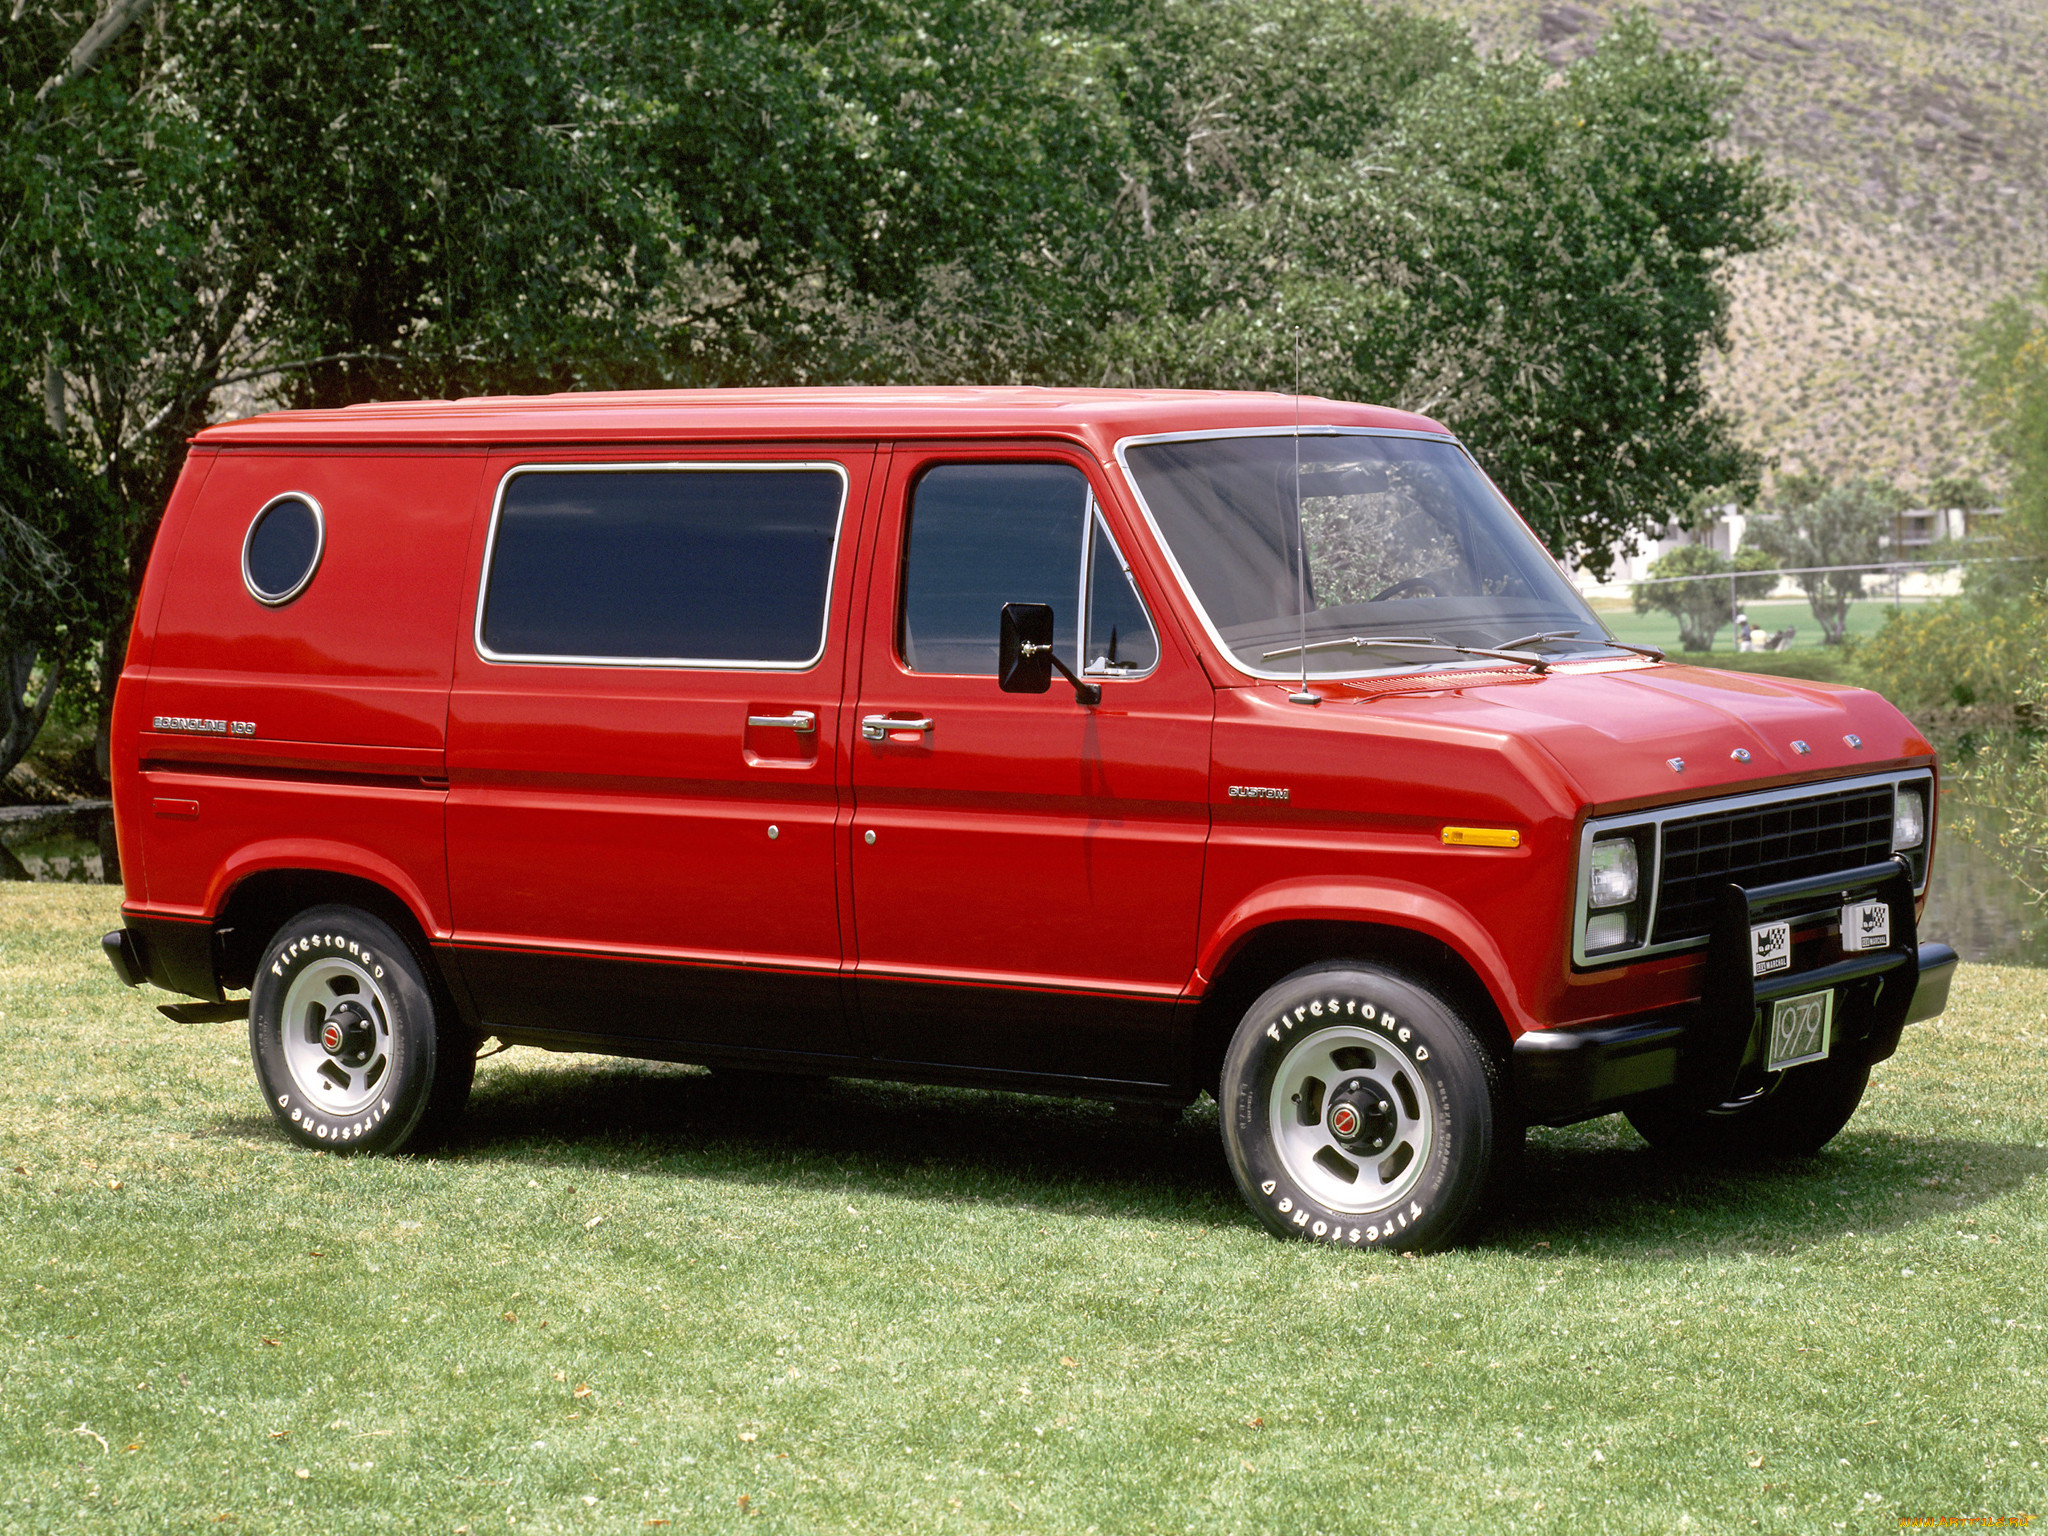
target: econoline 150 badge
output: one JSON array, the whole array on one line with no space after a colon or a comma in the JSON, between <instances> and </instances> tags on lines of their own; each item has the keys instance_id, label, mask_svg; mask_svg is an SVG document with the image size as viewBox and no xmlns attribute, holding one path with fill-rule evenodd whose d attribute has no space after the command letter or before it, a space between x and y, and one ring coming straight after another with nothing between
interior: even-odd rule
<instances>
[{"instance_id":1,"label":"econoline 150 badge","mask_svg":"<svg viewBox=\"0 0 2048 1536\"><path fill-rule=\"evenodd\" d=\"M1761 976L1788 969L1790 964L1790 923L1780 922L1753 926L1750 931L1753 976Z\"/></svg>"}]
</instances>

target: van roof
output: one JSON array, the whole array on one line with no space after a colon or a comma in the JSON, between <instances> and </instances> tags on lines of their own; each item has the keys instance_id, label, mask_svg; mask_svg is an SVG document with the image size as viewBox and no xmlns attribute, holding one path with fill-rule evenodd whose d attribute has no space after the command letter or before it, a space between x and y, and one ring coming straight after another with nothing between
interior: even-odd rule
<instances>
[{"instance_id":1,"label":"van roof","mask_svg":"<svg viewBox=\"0 0 2048 1536\"><path fill-rule=\"evenodd\" d=\"M558 443L912 438L948 435L1081 437L1105 451L1120 438L1153 433L1260 427L1357 427L1444 434L1447 429L1427 417L1388 408L1266 392L1089 389L848 386L811 388L656 390L367 403L338 409L276 412L205 428L191 440L198 446Z\"/></svg>"}]
</instances>

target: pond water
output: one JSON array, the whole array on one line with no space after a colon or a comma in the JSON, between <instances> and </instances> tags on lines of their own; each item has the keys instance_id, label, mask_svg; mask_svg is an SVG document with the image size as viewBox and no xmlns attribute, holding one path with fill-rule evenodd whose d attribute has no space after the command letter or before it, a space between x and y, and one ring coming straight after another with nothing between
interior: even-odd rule
<instances>
[{"instance_id":1,"label":"pond water","mask_svg":"<svg viewBox=\"0 0 2048 1536\"><path fill-rule=\"evenodd\" d=\"M1964 960L2010 964L2048 965L2048 911L2031 903L2027 891L1994 858L1988 846L1995 837L1991 826L1982 824L1974 841L1953 832L1956 822L1976 809L1948 793L1942 793L1937 832L1934 873L1920 929L1921 938L1950 943Z\"/></svg>"},{"instance_id":2,"label":"pond water","mask_svg":"<svg viewBox=\"0 0 2048 1536\"><path fill-rule=\"evenodd\" d=\"M1930 897L1921 926L1922 938L1950 943L1966 961L2048 966L2048 913L2030 904L2025 890L1999 864L1982 841L1967 841L1950 830L1969 806L1944 793ZM73 808L0 808L0 878L100 884L119 873L113 855L111 814L104 801Z\"/></svg>"}]
</instances>

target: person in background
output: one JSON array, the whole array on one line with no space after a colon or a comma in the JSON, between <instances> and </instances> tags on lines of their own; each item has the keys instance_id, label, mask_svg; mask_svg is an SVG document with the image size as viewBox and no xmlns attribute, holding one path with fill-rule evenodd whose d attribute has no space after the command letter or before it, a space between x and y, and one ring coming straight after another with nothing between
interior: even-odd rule
<instances>
[{"instance_id":1,"label":"person in background","mask_svg":"<svg viewBox=\"0 0 2048 1536\"><path fill-rule=\"evenodd\" d=\"M1739 652L1747 652L1752 650L1753 631L1750 620L1745 612L1738 612L1735 621L1736 647Z\"/></svg>"}]
</instances>

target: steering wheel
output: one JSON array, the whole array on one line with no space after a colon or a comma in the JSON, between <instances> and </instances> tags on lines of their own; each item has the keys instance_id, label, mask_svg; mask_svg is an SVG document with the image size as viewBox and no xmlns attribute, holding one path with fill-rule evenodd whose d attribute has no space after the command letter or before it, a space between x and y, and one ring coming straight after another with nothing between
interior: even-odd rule
<instances>
[{"instance_id":1,"label":"steering wheel","mask_svg":"<svg viewBox=\"0 0 2048 1536\"><path fill-rule=\"evenodd\" d=\"M1406 579L1389 586L1368 600L1376 602L1406 595L1416 595L1443 596L1436 583L1428 576L1419 576Z\"/></svg>"}]
</instances>

